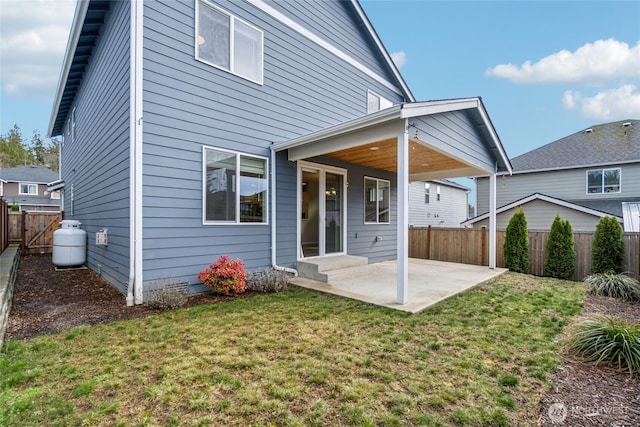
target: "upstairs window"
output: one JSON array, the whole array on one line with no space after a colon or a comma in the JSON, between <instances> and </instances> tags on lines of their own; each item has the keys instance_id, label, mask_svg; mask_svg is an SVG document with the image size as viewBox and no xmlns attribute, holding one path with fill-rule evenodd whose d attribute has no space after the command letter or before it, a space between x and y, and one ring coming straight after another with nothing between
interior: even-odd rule
<instances>
[{"instance_id":1,"label":"upstairs window","mask_svg":"<svg viewBox=\"0 0 640 427\"><path fill-rule=\"evenodd\" d=\"M425 183L425 204L429 204L430 202L430 185L429 183Z\"/></svg>"},{"instance_id":2,"label":"upstairs window","mask_svg":"<svg viewBox=\"0 0 640 427\"><path fill-rule=\"evenodd\" d=\"M196 59L259 84L263 84L263 32L243 21L203 0L199 0L197 4L196 35Z\"/></svg>"},{"instance_id":3,"label":"upstairs window","mask_svg":"<svg viewBox=\"0 0 640 427\"><path fill-rule=\"evenodd\" d=\"M367 96L367 113L371 113L376 112L390 107L394 104L391 101L371 91L368 91Z\"/></svg>"},{"instance_id":4,"label":"upstairs window","mask_svg":"<svg viewBox=\"0 0 640 427\"><path fill-rule=\"evenodd\" d=\"M237 223L266 223L267 203L267 159L218 149L204 147L204 155L203 200L204 198L203 214L204 224Z\"/></svg>"},{"instance_id":5,"label":"upstairs window","mask_svg":"<svg viewBox=\"0 0 640 427\"><path fill-rule=\"evenodd\" d=\"M440 194L441 189L439 185L437 185L436 190L437 201L440 201L441 199L441 192Z\"/></svg>"},{"instance_id":6,"label":"upstairs window","mask_svg":"<svg viewBox=\"0 0 640 427\"><path fill-rule=\"evenodd\" d=\"M614 168L610 169L587 170L587 194L620 193L621 184L621 168Z\"/></svg>"},{"instance_id":7,"label":"upstairs window","mask_svg":"<svg viewBox=\"0 0 640 427\"><path fill-rule=\"evenodd\" d=\"M22 195L38 195L38 188L37 190L38 185L34 183L20 183L19 194Z\"/></svg>"},{"instance_id":8,"label":"upstairs window","mask_svg":"<svg viewBox=\"0 0 640 427\"><path fill-rule=\"evenodd\" d=\"M390 223L390 182L386 180L365 177L365 223Z\"/></svg>"}]
</instances>

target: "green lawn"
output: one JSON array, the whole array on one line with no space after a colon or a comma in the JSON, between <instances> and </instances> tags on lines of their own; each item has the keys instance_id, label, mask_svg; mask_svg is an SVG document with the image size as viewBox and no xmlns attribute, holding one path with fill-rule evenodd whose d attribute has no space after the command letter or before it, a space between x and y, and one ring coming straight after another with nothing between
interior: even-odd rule
<instances>
[{"instance_id":1,"label":"green lawn","mask_svg":"<svg viewBox=\"0 0 640 427\"><path fill-rule=\"evenodd\" d=\"M253 425L257 426L416 425L536 425L540 399L549 386L546 377L560 362L554 338L580 309L584 295L581 284L508 273L486 284L452 298L416 316L301 289L172 312L142 319L82 328L31 340L8 342L0 357L0 425Z\"/></svg>"}]
</instances>

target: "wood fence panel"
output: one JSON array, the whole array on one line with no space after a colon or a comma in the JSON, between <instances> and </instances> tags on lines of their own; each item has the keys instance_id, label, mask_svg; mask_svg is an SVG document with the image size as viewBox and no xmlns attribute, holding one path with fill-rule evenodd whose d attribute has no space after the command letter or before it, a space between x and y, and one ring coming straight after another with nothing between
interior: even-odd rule
<instances>
[{"instance_id":1,"label":"wood fence panel","mask_svg":"<svg viewBox=\"0 0 640 427\"><path fill-rule=\"evenodd\" d=\"M483 228L450 228L429 227L425 228L410 228L409 233L409 257L477 265L488 265L488 231ZM591 259L593 239L593 233L575 232L574 237L576 256L576 267L573 280L581 281L591 273L592 264ZM544 276L544 263L546 259L546 247L549 233L545 231L529 231L531 274L539 276ZM640 233L625 233L623 237L625 244L625 270L633 274L636 278L640 277ZM499 229L496 233L496 267L505 267L503 249L506 232Z\"/></svg>"},{"instance_id":2,"label":"wood fence panel","mask_svg":"<svg viewBox=\"0 0 640 427\"><path fill-rule=\"evenodd\" d=\"M9 243L9 206L4 200L0 199L0 255L6 249Z\"/></svg>"},{"instance_id":3,"label":"wood fence panel","mask_svg":"<svg viewBox=\"0 0 640 427\"><path fill-rule=\"evenodd\" d=\"M25 225L24 229L23 248L24 253L51 253L53 249L53 234L59 227L59 223L61 219L61 213L26 212L23 216L23 220Z\"/></svg>"},{"instance_id":4,"label":"wood fence panel","mask_svg":"<svg viewBox=\"0 0 640 427\"><path fill-rule=\"evenodd\" d=\"M9 212L9 242L21 242L22 240L23 229L24 229L22 221L22 213L18 212Z\"/></svg>"}]
</instances>

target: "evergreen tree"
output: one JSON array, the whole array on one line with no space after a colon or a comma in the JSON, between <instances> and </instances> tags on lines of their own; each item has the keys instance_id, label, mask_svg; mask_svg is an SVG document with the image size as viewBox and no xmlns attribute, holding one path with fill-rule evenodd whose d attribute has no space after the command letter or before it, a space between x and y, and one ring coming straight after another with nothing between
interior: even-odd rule
<instances>
[{"instance_id":1,"label":"evergreen tree","mask_svg":"<svg viewBox=\"0 0 640 427\"><path fill-rule=\"evenodd\" d=\"M529 243L526 218L524 212L521 207L514 214L507 226L505 240L503 248L504 253L505 265L508 269L515 272L526 273L530 273Z\"/></svg>"},{"instance_id":2,"label":"evergreen tree","mask_svg":"<svg viewBox=\"0 0 640 427\"><path fill-rule=\"evenodd\" d=\"M561 219L557 214L551 226L546 248L546 258L544 266L544 271L546 276L562 279L571 279L575 271L575 263L576 255L572 228L568 220Z\"/></svg>"},{"instance_id":3,"label":"evergreen tree","mask_svg":"<svg viewBox=\"0 0 640 427\"><path fill-rule=\"evenodd\" d=\"M595 230L592 251L592 273L595 274L609 272L620 273L623 269L624 251L623 232L620 224L615 217L606 216L601 218Z\"/></svg>"}]
</instances>

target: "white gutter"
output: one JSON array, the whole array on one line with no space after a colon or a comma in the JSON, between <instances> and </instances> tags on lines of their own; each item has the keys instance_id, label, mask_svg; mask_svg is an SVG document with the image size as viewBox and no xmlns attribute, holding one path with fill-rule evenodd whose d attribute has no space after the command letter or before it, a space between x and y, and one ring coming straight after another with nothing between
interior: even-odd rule
<instances>
[{"instance_id":1,"label":"white gutter","mask_svg":"<svg viewBox=\"0 0 640 427\"><path fill-rule=\"evenodd\" d=\"M129 166L130 170L129 199L130 208L129 219L129 253L130 263L126 302L128 306L143 303L142 274L142 123L142 52L143 30L143 0L131 1L130 34L130 137Z\"/></svg>"},{"instance_id":2,"label":"white gutter","mask_svg":"<svg viewBox=\"0 0 640 427\"><path fill-rule=\"evenodd\" d=\"M276 254L276 182L276 151L272 149L271 154L271 202L272 212L270 222L271 220L271 264L274 269L294 274L294 276L298 276L298 271L294 269L277 265Z\"/></svg>"},{"instance_id":3,"label":"white gutter","mask_svg":"<svg viewBox=\"0 0 640 427\"><path fill-rule=\"evenodd\" d=\"M58 85L54 101L54 107L51 115L47 132L47 137L51 137L55 123L59 110L61 100L63 95L71 65L72 64L76 48L78 43L82 28L89 5L89 1L77 1L72 28L68 41L62 68L59 78Z\"/></svg>"}]
</instances>

